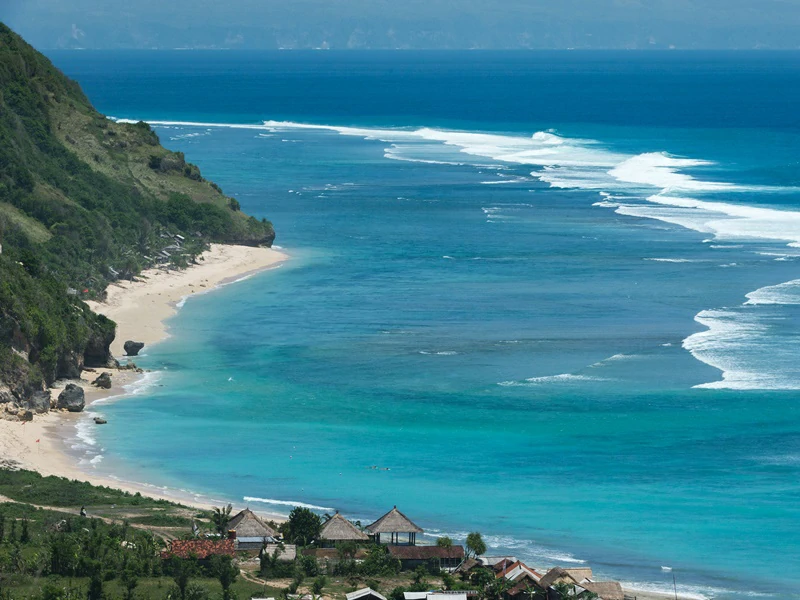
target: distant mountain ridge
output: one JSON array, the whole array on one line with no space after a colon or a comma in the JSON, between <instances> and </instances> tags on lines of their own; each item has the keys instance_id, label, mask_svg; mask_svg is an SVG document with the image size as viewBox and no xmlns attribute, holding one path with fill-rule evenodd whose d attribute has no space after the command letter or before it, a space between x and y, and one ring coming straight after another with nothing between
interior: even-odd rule
<instances>
[{"instance_id":1,"label":"distant mountain ridge","mask_svg":"<svg viewBox=\"0 0 800 600\"><path fill-rule=\"evenodd\" d=\"M78 86L6 26L0 22L0 416L30 407L33 394L42 391L57 378L77 378L84 366L104 366L114 361L108 349L115 336L115 323L91 311L82 299L102 299L108 282L134 276L144 268L159 263L186 266L212 242L271 245L275 235L271 223L242 214L237 201L227 197L179 153L167 151L147 124L116 124L96 111Z\"/></svg>"},{"instance_id":2,"label":"distant mountain ridge","mask_svg":"<svg viewBox=\"0 0 800 600\"><path fill-rule=\"evenodd\" d=\"M667 49L742 49L765 48L792 49L800 47L800 5L779 0L503 0L296 0L287 3L268 0L232 0L228 2L132 0L11 0L0 11L0 19L5 19L42 48L137 49L213 48L270 49L528 49Z\"/></svg>"}]
</instances>

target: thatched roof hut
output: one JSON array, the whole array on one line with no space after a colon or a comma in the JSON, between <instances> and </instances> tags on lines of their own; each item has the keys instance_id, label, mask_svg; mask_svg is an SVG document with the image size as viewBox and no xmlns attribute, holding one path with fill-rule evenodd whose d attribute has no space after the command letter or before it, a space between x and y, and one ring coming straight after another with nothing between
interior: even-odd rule
<instances>
[{"instance_id":1,"label":"thatched roof hut","mask_svg":"<svg viewBox=\"0 0 800 600\"><path fill-rule=\"evenodd\" d=\"M413 545L415 542L417 533L423 533L423 529L419 527L401 512L395 507L376 521L366 527L367 531L376 536L378 543L380 543L380 535L386 533L391 534L391 544L395 544L399 543L399 534L404 533L408 534L408 544Z\"/></svg>"},{"instance_id":2,"label":"thatched roof hut","mask_svg":"<svg viewBox=\"0 0 800 600\"><path fill-rule=\"evenodd\" d=\"M580 583L576 578L571 575L568 571L560 567L554 567L547 572L539 581L539 584L545 589L557 583L565 583L569 585L575 585Z\"/></svg>"},{"instance_id":3,"label":"thatched roof hut","mask_svg":"<svg viewBox=\"0 0 800 600\"><path fill-rule=\"evenodd\" d=\"M604 600L624 600L625 596L622 588L619 582L584 582L579 585L588 591L596 594Z\"/></svg>"},{"instance_id":4,"label":"thatched roof hut","mask_svg":"<svg viewBox=\"0 0 800 600\"><path fill-rule=\"evenodd\" d=\"M242 549L249 548L260 548L264 542L271 542L275 540L276 532L263 520L248 509L244 509L231 519L228 523L227 530L235 532L235 537L237 541L237 546Z\"/></svg>"},{"instance_id":5,"label":"thatched roof hut","mask_svg":"<svg viewBox=\"0 0 800 600\"><path fill-rule=\"evenodd\" d=\"M369 540L369 536L361 531L353 524L342 516L338 512L329 519L322 527L319 538L326 542L334 542L353 541L357 542Z\"/></svg>"}]
</instances>

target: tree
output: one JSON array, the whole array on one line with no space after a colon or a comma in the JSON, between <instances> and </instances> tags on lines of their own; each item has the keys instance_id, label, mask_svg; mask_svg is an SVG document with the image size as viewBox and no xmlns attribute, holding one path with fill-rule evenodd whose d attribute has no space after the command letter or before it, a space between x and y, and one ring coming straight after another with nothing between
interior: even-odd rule
<instances>
[{"instance_id":1,"label":"tree","mask_svg":"<svg viewBox=\"0 0 800 600\"><path fill-rule=\"evenodd\" d=\"M232 510L231 504L229 504L223 508L214 507L212 515L212 521L217 532L224 537L227 535L227 530L228 524Z\"/></svg>"},{"instance_id":2,"label":"tree","mask_svg":"<svg viewBox=\"0 0 800 600\"><path fill-rule=\"evenodd\" d=\"M20 544L26 544L30 542L29 523L28 518L23 518L21 522L21 527Z\"/></svg>"},{"instance_id":3,"label":"tree","mask_svg":"<svg viewBox=\"0 0 800 600\"><path fill-rule=\"evenodd\" d=\"M487 549L486 545L482 539L482 535L478 532L473 532L467 535L466 544L467 554L474 557L485 553Z\"/></svg>"},{"instance_id":4,"label":"tree","mask_svg":"<svg viewBox=\"0 0 800 600\"><path fill-rule=\"evenodd\" d=\"M337 542L336 547L337 553L340 560L353 560L358 550L358 544L354 541L343 541L341 542Z\"/></svg>"},{"instance_id":5,"label":"tree","mask_svg":"<svg viewBox=\"0 0 800 600\"><path fill-rule=\"evenodd\" d=\"M497 577L484 588L483 597L489 600L500 600L505 597L506 592L507 592L513 583L505 577Z\"/></svg>"},{"instance_id":6,"label":"tree","mask_svg":"<svg viewBox=\"0 0 800 600\"><path fill-rule=\"evenodd\" d=\"M327 584L327 578L323 575L319 575L314 581L312 585L312 591L314 595L319 596L322 592L324 588Z\"/></svg>"},{"instance_id":7,"label":"tree","mask_svg":"<svg viewBox=\"0 0 800 600\"><path fill-rule=\"evenodd\" d=\"M307 508L297 507L290 512L287 523L288 537L291 542L302 546L306 546L317 538L320 532L322 523L320 517Z\"/></svg>"},{"instance_id":8,"label":"tree","mask_svg":"<svg viewBox=\"0 0 800 600\"><path fill-rule=\"evenodd\" d=\"M135 589L138 584L138 578L135 570L129 566L122 573L120 578L122 583L125 588L125 600L134 600L135 596Z\"/></svg>"},{"instance_id":9,"label":"tree","mask_svg":"<svg viewBox=\"0 0 800 600\"><path fill-rule=\"evenodd\" d=\"M223 600L229 600L233 597L230 588L237 578L239 574L239 570L234 563L232 557L225 555L216 555L211 558L210 565L210 571L219 581L223 591Z\"/></svg>"},{"instance_id":10,"label":"tree","mask_svg":"<svg viewBox=\"0 0 800 600\"><path fill-rule=\"evenodd\" d=\"M495 579L495 574L485 568L479 568L473 570L470 574L469 579L470 583L479 589L483 589Z\"/></svg>"},{"instance_id":11,"label":"tree","mask_svg":"<svg viewBox=\"0 0 800 600\"><path fill-rule=\"evenodd\" d=\"M196 566L194 561L182 559L174 555L170 560L169 568L174 582L177 588L180 600L187 600L187 592L190 580L196 573Z\"/></svg>"},{"instance_id":12,"label":"tree","mask_svg":"<svg viewBox=\"0 0 800 600\"><path fill-rule=\"evenodd\" d=\"M98 561L92 561L88 568L90 572L90 579L86 598L89 600L103 600L103 572L101 563Z\"/></svg>"},{"instance_id":13,"label":"tree","mask_svg":"<svg viewBox=\"0 0 800 600\"><path fill-rule=\"evenodd\" d=\"M371 576L385 576L397 574L401 568L401 564L399 560L390 555L387 547L383 545L375 545L370 549L361 565L361 571L364 575Z\"/></svg>"},{"instance_id":14,"label":"tree","mask_svg":"<svg viewBox=\"0 0 800 600\"><path fill-rule=\"evenodd\" d=\"M452 539L447 536L442 536L437 539L436 543L437 547L447 548L451 548L453 544Z\"/></svg>"}]
</instances>

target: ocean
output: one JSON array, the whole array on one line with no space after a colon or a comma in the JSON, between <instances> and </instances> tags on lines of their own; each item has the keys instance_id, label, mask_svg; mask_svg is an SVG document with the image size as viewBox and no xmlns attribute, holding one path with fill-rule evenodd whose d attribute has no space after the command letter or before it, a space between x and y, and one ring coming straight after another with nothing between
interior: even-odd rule
<instances>
[{"instance_id":1,"label":"ocean","mask_svg":"<svg viewBox=\"0 0 800 600\"><path fill-rule=\"evenodd\" d=\"M110 420L102 429L82 428L73 445L89 469L285 514L296 504L369 522L396 505L426 530L427 540L482 531L493 554L510 553L538 567L590 564L597 574L645 589L679 591L699 598L800 597L800 273L800 55L795 53L523 52L152 52L50 52L54 63L79 82L98 109L115 118L150 120L166 147L183 152L251 214L274 221L278 244L292 257L283 267L189 300L170 324L172 336L136 361L153 372L127 398L92 407Z\"/></svg>"}]
</instances>

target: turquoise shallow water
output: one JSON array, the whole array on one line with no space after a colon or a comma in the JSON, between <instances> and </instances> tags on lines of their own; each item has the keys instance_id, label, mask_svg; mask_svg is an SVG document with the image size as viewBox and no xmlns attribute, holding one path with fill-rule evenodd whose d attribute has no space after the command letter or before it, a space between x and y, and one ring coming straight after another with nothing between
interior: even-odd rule
<instances>
[{"instance_id":1,"label":"turquoise shallow water","mask_svg":"<svg viewBox=\"0 0 800 600\"><path fill-rule=\"evenodd\" d=\"M270 217L291 260L281 268L190 300L171 324L173 336L138 361L155 372L134 397L97 408L110 418L93 445L76 444L97 469L283 512L298 502L368 520L396 504L431 533L482 530L496 552L511 552L539 566L587 561L602 575L661 589L671 583L670 565L683 591L714 598L739 598L751 592L790 598L774 578L779 564L781 585L800 583L800 434L797 403L800 285L796 285L800 230L797 158L800 142L792 101L800 94L800 65L794 55L669 55L473 54L352 55L290 54L64 54L54 55L56 63L79 80L100 109L119 118L149 118L168 147L183 151L253 215Z\"/></svg>"}]
</instances>

